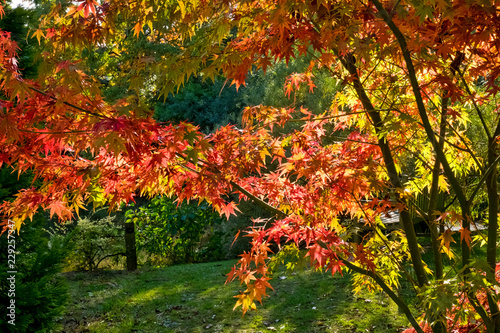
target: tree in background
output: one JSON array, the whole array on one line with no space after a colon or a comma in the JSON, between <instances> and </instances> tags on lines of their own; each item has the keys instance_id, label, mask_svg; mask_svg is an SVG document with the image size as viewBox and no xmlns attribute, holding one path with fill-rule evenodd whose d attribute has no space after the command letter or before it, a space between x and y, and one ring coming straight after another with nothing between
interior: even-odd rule
<instances>
[{"instance_id":1,"label":"tree in background","mask_svg":"<svg viewBox=\"0 0 500 333\"><path fill-rule=\"evenodd\" d=\"M225 87L225 81L219 78L214 82L204 81L199 78L190 81L174 95L170 94L163 103L157 103L155 106L155 119L161 122L171 121L178 122L188 121L199 126L202 131L208 133L212 132L221 125L236 124L243 107L240 101L239 95L234 87Z\"/></svg>"},{"instance_id":2,"label":"tree in background","mask_svg":"<svg viewBox=\"0 0 500 333\"><path fill-rule=\"evenodd\" d=\"M73 232L66 235L49 235L47 231L51 223L44 212L35 213L33 220L18 235L8 238L6 233L0 234L0 246L2 250L0 256L0 310L4 315L0 320L0 331L5 332L45 332L56 327L54 319L62 314L69 296L66 283L63 277L59 275L72 248L72 242ZM30 172L19 175L13 174L11 168L3 167L0 171L0 202L12 201L19 190L33 184L33 176ZM13 298L15 302L15 318L7 315L11 313L9 307ZM15 326L8 323L14 318ZM8 273L13 271L17 273Z\"/></svg>"},{"instance_id":3,"label":"tree in background","mask_svg":"<svg viewBox=\"0 0 500 333\"><path fill-rule=\"evenodd\" d=\"M268 269L270 243L304 245L314 267L336 273L346 269L355 272L355 288L382 289L398 305L416 331L431 330L436 333L471 325L488 332L500 332L500 319L495 275L498 222L497 166L500 125L496 103L499 69L497 3L380 1L172 1L113 1L100 4L87 0L63 8L56 6L32 35L44 43L42 71L36 83L22 78L15 63L16 47L6 32L0 37L1 88L10 99L4 102L0 127L1 161L23 172L31 169L45 186L23 190L12 203L2 204L2 211L20 227L38 206L66 220L87 201L116 207L140 195L177 195L179 202L188 199L207 200L222 215L231 216L237 209L229 194L251 199L274 214L271 220L258 219L248 233L252 240L252 249L244 254L227 279L240 279L247 287L236 303L245 311L254 308L270 287ZM164 97L195 75L213 80L221 74L239 88L247 83L250 71L271 69L279 61L312 56L306 71L288 76L283 92L291 102L282 108L260 105L244 109L241 128L228 125L207 136L190 123L160 124L150 118L141 97L151 90ZM141 53L121 65L120 73L136 94L107 104L100 80L88 74L87 65L79 59L104 45L118 54L128 51L130 37L175 49L175 53ZM300 103L301 91L317 89L314 79L324 69L342 90L335 95L330 106L318 115ZM473 217L484 202L478 198L487 198L486 232L480 236L486 247L486 258L471 259ZM433 273L421 258L421 249L411 217L417 213L430 227L435 268ZM423 329L397 291L402 278L413 286L428 323ZM343 221L346 217L362 219L371 232L358 243L350 241L353 231ZM380 214L399 214L401 229L385 235ZM457 261L452 279L443 269L443 254ZM437 197L441 191L453 197L443 211L437 211ZM453 253L450 245L456 232L460 237L461 254ZM428 194L428 205L418 205L418 196ZM294 125L291 132L277 128ZM471 145L471 136L483 143Z\"/></svg>"},{"instance_id":4,"label":"tree in background","mask_svg":"<svg viewBox=\"0 0 500 333\"><path fill-rule=\"evenodd\" d=\"M4 314L0 320L0 329L4 332L46 332L56 327L54 319L62 314L69 297L68 290L64 277L60 275L65 260L69 253L72 234L61 236L57 235L49 239L45 229L47 221L42 214L37 214L31 223L23 229L19 236L10 239L15 239L16 254L15 259L15 292L10 284L13 274L9 273L13 269L8 264L12 263L12 257L8 256L8 244L13 244L7 240L7 232L0 236L0 245L3 251L0 255L0 275L1 279L0 288L0 311ZM15 318L7 316L13 298L15 302ZM13 318L15 325L9 323Z\"/></svg>"},{"instance_id":5,"label":"tree in background","mask_svg":"<svg viewBox=\"0 0 500 333\"><path fill-rule=\"evenodd\" d=\"M19 47L18 66L24 77L31 78L36 77L37 73L36 56L39 49L37 43L30 43L27 38L30 29L36 28L39 23L38 19L39 15L34 9L28 9L20 6L15 8L8 6L5 9L5 13L0 22L0 29L10 32L13 40L15 40Z\"/></svg>"}]
</instances>

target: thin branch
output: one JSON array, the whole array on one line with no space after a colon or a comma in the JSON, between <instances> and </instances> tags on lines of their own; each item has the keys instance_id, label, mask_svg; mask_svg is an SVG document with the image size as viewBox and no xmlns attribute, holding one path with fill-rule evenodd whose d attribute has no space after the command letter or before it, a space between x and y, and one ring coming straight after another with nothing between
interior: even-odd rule
<instances>
[{"instance_id":1,"label":"thin branch","mask_svg":"<svg viewBox=\"0 0 500 333\"><path fill-rule=\"evenodd\" d=\"M492 138L487 125L484 119L483 115L476 102L473 97L471 98L474 108L476 111L479 117L482 124L484 130L489 140L490 139ZM467 93L472 97L473 95L466 81L465 80L463 72L458 68L457 69L459 75Z\"/></svg>"},{"instance_id":2,"label":"thin branch","mask_svg":"<svg viewBox=\"0 0 500 333\"><path fill-rule=\"evenodd\" d=\"M85 89L82 84L82 82L79 82L80 89L82 93L92 105L95 101L92 100L88 93ZM102 112L102 110L96 105L92 106L95 107L98 111Z\"/></svg>"},{"instance_id":3,"label":"thin branch","mask_svg":"<svg viewBox=\"0 0 500 333\"><path fill-rule=\"evenodd\" d=\"M461 147L451 142L447 139L445 137L441 137L439 134L435 133L434 133L436 137L441 138L449 145L453 147L458 150L471 154L471 152L470 148L466 147L466 148ZM473 156L472 156L475 161L477 159Z\"/></svg>"},{"instance_id":4,"label":"thin branch","mask_svg":"<svg viewBox=\"0 0 500 333\"><path fill-rule=\"evenodd\" d=\"M446 122L447 124L460 139L462 142L466 147L467 151L471 156L479 168L480 166L481 168L481 164L475 155L467 144L467 143L464 139L452 125L447 121ZM447 143L449 142L447 141L446 141Z\"/></svg>"},{"instance_id":5,"label":"thin branch","mask_svg":"<svg viewBox=\"0 0 500 333\"><path fill-rule=\"evenodd\" d=\"M113 254L107 255L101 258L98 262L95 267L95 269L97 269L101 262L105 259L110 257L121 256L126 256L126 253L115 253L117 254Z\"/></svg>"},{"instance_id":6,"label":"thin branch","mask_svg":"<svg viewBox=\"0 0 500 333\"><path fill-rule=\"evenodd\" d=\"M384 124L380 116L380 113L376 111L359 78L357 67L355 65L353 55L349 54L340 59L343 66L353 78L353 86L364 109L368 111L369 118L372 120L375 132L380 136ZM400 215L403 228L406 233L411 256L412 263L416 273L419 286L427 285L428 279L427 274L423 266L414 227L408 211L403 210ZM393 152L385 138L381 135L378 141L379 145L385 164L386 170L390 180L391 185L395 188L404 188L398 172L393 156ZM405 204L405 198L397 193L397 199L399 203Z\"/></svg>"},{"instance_id":7,"label":"thin branch","mask_svg":"<svg viewBox=\"0 0 500 333\"><path fill-rule=\"evenodd\" d=\"M447 177L459 200L464 218L463 227L468 230L470 229L470 224L467 218L469 214L470 204L457 179L449 163L443 150L439 145L436 139L428 117L426 107L423 101L420 85L417 77L416 72L406 39L406 38L385 9L382 3L378 0L372 0L380 16L385 22L394 35L398 43L405 61L415 100L421 120L428 138L431 142L434 148L435 154L440 161ZM462 256L463 266L467 268L470 258L470 250L465 242L462 242Z\"/></svg>"},{"instance_id":8,"label":"thin branch","mask_svg":"<svg viewBox=\"0 0 500 333\"><path fill-rule=\"evenodd\" d=\"M466 149L461 148L447 140L445 137L435 133L433 134L437 137L444 140L445 142L459 150L464 151L470 154L473 159L478 166L479 167L481 167L481 165L471 149L469 147L464 139L458 132L447 120L443 119L446 123L459 138L466 147ZM422 91L425 95L434 106L437 110L438 108L439 107L435 104L427 93L428 92ZM442 150L444 145L440 144L439 144Z\"/></svg>"},{"instance_id":9,"label":"thin branch","mask_svg":"<svg viewBox=\"0 0 500 333\"><path fill-rule=\"evenodd\" d=\"M364 80L363 79L362 84L363 86L374 71L375 71L378 66L382 61L382 57L375 65L372 69L366 76Z\"/></svg>"},{"instance_id":10,"label":"thin branch","mask_svg":"<svg viewBox=\"0 0 500 333\"><path fill-rule=\"evenodd\" d=\"M18 129L18 131L23 132L37 134L55 134L53 135L62 134L66 134L83 133L89 133L92 131L82 130L67 131L63 131L45 132L37 131L22 129Z\"/></svg>"},{"instance_id":11,"label":"thin branch","mask_svg":"<svg viewBox=\"0 0 500 333\"><path fill-rule=\"evenodd\" d=\"M356 140L345 138L338 136L331 135L328 137L335 139L339 139L339 140L352 142L364 144L379 146L378 143L368 142L364 141Z\"/></svg>"},{"instance_id":12,"label":"thin branch","mask_svg":"<svg viewBox=\"0 0 500 333\"><path fill-rule=\"evenodd\" d=\"M393 21L379 0L373 0L373 3L377 9L380 15L393 33L397 40L405 61L418 110L426 132L440 160L453 187L457 193L458 198L464 208L467 206L467 201L465 196L461 190L458 182L454 175L443 151L439 148L427 115L426 110L421 94L421 90L419 84L405 37Z\"/></svg>"},{"instance_id":13,"label":"thin branch","mask_svg":"<svg viewBox=\"0 0 500 333\"><path fill-rule=\"evenodd\" d=\"M387 242L385 238L377 227L371 228L376 232L391 254L390 259L392 262L396 264L400 270L404 273L408 280L412 283L412 287L414 288L414 286L418 284L417 283L411 276L401 263L397 260L396 261L396 256L390 245ZM366 220L372 224L374 224L369 217L366 211L359 200L357 199L353 193L349 192L348 193L355 199L356 203L363 213L364 216Z\"/></svg>"},{"instance_id":14,"label":"thin branch","mask_svg":"<svg viewBox=\"0 0 500 333\"><path fill-rule=\"evenodd\" d=\"M358 114L364 114L368 112L366 111L362 111L358 112L355 112L338 115L322 117L317 118L305 119L292 119L286 121L288 122L300 122L315 121L328 120L338 118L345 117ZM267 125L271 123L269 123L264 124Z\"/></svg>"},{"instance_id":15,"label":"thin branch","mask_svg":"<svg viewBox=\"0 0 500 333\"><path fill-rule=\"evenodd\" d=\"M480 316L487 328L487 332L493 331L494 326L492 321L490 317L488 315L486 311L477 300L475 296L470 292L468 293L467 294L467 299L468 297L470 303L473 307L475 310Z\"/></svg>"},{"instance_id":16,"label":"thin branch","mask_svg":"<svg viewBox=\"0 0 500 333\"><path fill-rule=\"evenodd\" d=\"M263 200L250 193L250 192L239 185L233 181L229 181L230 185L235 188L241 192L261 207L283 218L289 215L287 215L287 214L269 204ZM194 169L184 164L181 164L182 167L188 170L204 176L208 176ZM179 156L185 160L186 160L182 155L178 154L177 155Z\"/></svg>"},{"instance_id":17,"label":"thin branch","mask_svg":"<svg viewBox=\"0 0 500 333\"><path fill-rule=\"evenodd\" d=\"M481 177L476 187L468 200L470 202L472 202L474 198L477 194L484 183L489 174L496 168L496 166L500 160L500 156L498 156L494 161L488 168L484 174Z\"/></svg>"},{"instance_id":18,"label":"thin branch","mask_svg":"<svg viewBox=\"0 0 500 333\"><path fill-rule=\"evenodd\" d=\"M405 315L412 325L415 330L419 333L424 333L424 332L418 323L408 307L403 300L399 298L395 292L391 289L379 275L371 271L362 268L352 263L345 259L341 259L342 263L348 268L358 273L362 274L371 278L377 282L386 294L396 303L398 307Z\"/></svg>"},{"instance_id":19,"label":"thin branch","mask_svg":"<svg viewBox=\"0 0 500 333\"><path fill-rule=\"evenodd\" d=\"M495 138L499 136L500 134L500 118L497 123L496 129L495 130L493 139L494 138Z\"/></svg>"},{"instance_id":20,"label":"thin branch","mask_svg":"<svg viewBox=\"0 0 500 333\"><path fill-rule=\"evenodd\" d=\"M103 119L107 118L104 116L93 112L82 108L68 102L64 101L63 104L67 106L71 107L86 114L90 115ZM38 93L48 97L55 101L59 101L58 100L57 98L46 93L38 89L33 87L30 87L28 88Z\"/></svg>"}]
</instances>

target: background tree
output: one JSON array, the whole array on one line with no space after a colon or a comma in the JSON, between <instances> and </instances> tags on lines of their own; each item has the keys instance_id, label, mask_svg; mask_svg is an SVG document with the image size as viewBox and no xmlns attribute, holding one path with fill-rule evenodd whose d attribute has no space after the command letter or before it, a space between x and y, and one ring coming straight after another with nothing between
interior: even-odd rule
<instances>
[{"instance_id":1,"label":"background tree","mask_svg":"<svg viewBox=\"0 0 500 333\"><path fill-rule=\"evenodd\" d=\"M69 297L65 279L59 274L63 267L64 262L69 253L72 234L65 236L55 236L49 239L45 229L47 221L42 214L37 214L32 222L22 230L21 234L15 237L16 261L15 287L14 298L9 290L12 290L8 278L14 275L7 272L11 271L8 265L12 257L8 258L8 242L6 232L0 238L0 245L3 250L0 256L2 260L0 265L2 281L0 285L0 296L1 302L0 309L4 315L0 320L0 327L3 332L46 332L56 327L54 319L62 314ZM5 316L11 311L6 308L11 304L11 299L15 299L15 326L7 322L13 318Z\"/></svg>"}]
</instances>

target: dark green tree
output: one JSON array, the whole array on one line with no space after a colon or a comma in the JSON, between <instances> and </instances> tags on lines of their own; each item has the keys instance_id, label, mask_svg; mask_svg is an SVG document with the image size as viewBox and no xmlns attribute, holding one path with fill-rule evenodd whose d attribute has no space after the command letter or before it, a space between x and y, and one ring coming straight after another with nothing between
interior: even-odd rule
<instances>
[{"instance_id":1,"label":"dark green tree","mask_svg":"<svg viewBox=\"0 0 500 333\"><path fill-rule=\"evenodd\" d=\"M54 318L62 314L69 296L64 278L58 274L61 270L65 258L69 252L71 235L65 236L56 236L49 238L44 228L46 220L42 214L37 214L32 222L28 224L21 230L19 235L13 233L8 240L8 233L4 232L0 237L0 314L0 332L46 332L55 327ZM15 316L6 316L12 312L8 307L13 305L15 306ZM15 249L15 257L9 256L8 249ZM14 267L9 265L14 263ZM13 271L17 273L9 273Z\"/></svg>"},{"instance_id":2,"label":"dark green tree","mask_svg":"<svg viewBox=\"0 0 500 333\"><path fill-rule=\"evenodd\" d=\"M37 74L37 62L36 60L39 49L38 43L36 39L28 38L29 31L39 24L39 18L40 14L38 9L32 8L27 8L20 6L14 8L10 5L8 5L4 8L5 14L0 22L0 30L11 32L11 38L16 41L20 49L18 59L19 63L18 65L22 73L25 78L34 78Z\"/></svg>"}]
</instances>

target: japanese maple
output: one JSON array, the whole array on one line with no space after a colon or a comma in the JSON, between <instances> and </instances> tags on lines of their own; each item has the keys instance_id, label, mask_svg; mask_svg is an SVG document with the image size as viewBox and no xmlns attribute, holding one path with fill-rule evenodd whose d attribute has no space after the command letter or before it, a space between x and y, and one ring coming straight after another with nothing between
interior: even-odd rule
<instances>
[{"instance_id":1,"label":"japanese maple","mask_svg":"<svg viewBox=\"0 0 500 333\"><path fill-rule=\"evenodd\" d=\"M44 45L43 64L37 81L23 80L16 65L17 47L5 31L0 36L1 89L5 96L0 117L0 164L8 164L20 172L31 169L44 185L21 191L14 202L1 204L5 219L14 220L18 229L39 207L62 219L70 219L87 201L117 207L139 195L176 195L178 200L205 199L224 216L234 214L238 207L227 196L236 192L241 200L251 199L276 215L274 219L253 225L246 233L252 240L252 250L243 254L237 266L228 274L228 281L238 278L248 288L236 298L244 313L262 300L271 286L268 265L271 255L270 244L291 242L304 247L313 267L336 274L348 270L355 272L355 288L377 288L383 290L400 308L417 332L424 332L403 299L396 292L402 278L412 284L422 305L430 309L424 318L433 332L444 332L452 328L449 319L466 315L457 304L466 299L476 314L467 313L488 332L500 332L495 273L498 224L497 168L500 125L496 103L500 70L498 2L450 1L218 1L82 1L65 7L55 6L32 36ZM307 72L291 75L283 88L291 103L287 109L261 105L244 109L241 128L226 126L207 136L191 124L157 124L141 104L140 93L152 88L162 97L196 74L210 80L220 73L238 87L244 84L249 71L268 68L277 62L307 55L313 57ZM111 103L104 99L100 82L88 73L82 52L103 48L118 55L127 53L128 42L143 35L152 43L172 45L176 52L137 55L131 59L124 56L118 74L128 72L130 97ZM317 115L297 104L294 96L301 89L315 90L314 72L326 69L343 87L332 99L332 107ZM429 225L436 269L433 273L421 258L421 250L414 226L415 213ZM471 260L471 227L478 215L486 219L487 231L478 237L487 246L486 265ZM449 288L448 274L444 272L442 254L461 259L453 288ZM370 231L359 243L352 242L355 231L344 220L361 219ZM387 234L379 216L399 214L401 229ZM451 245L454 232L449 223L459 225L461 255L454 254ZM452 198L441 212L436 204L439 193L447 193ZM301 125L293 131L278 129L291 123ZM423 194L430 198L424 207L416 202ZM476 210L487 199L488 212Z\"/></svg>"}]
</instances>

